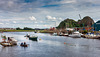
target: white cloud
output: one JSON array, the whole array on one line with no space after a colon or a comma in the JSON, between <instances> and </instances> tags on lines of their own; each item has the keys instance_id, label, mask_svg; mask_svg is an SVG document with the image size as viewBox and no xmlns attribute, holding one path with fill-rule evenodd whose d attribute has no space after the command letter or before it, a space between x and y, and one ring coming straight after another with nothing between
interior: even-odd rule
<instances>
[{"instance_id":1,"label":"white cloud","mask_svg":"<svg viewBox=\"0 0 100 57\"><path fill-rule=\"evenodd\" d=\"M53 17L51 18L55 20L56 18L57 17Z\"/></svg>"},{"instance_id":2,"label":"white cloud","mask_svg":"<svg viewBox=\"0 0 100 57\"><path fill-rule=\"evenodd\" d=\"M40 23L43 23L43 21L40 21Z\"/></svg>"},{"instance_id":3,"label":"white cloud","mask_svg":"<svg viewBox=\"0 0 100 57\"><path fill-rule=\"evenodd\" d=\"M13 21L13 23L18 23L15 21Z\"/></svg>"},{"instance_id":4,"label":"white cloud","mask_svg":"<svg viewBox=\"0 0 100 57\"><path fill-rule=\"evenodd\" d=\"M28 18L30 18L30 20L35 20L37 19L33 16Z\"/></svg>"},{"instance_id":5,"label":"white cloud","mask_svg":"<svg viewBox=\"0 0 100 57\"><path fill-rule=\"evenodd\" d=\"M76 0L62 0L60 3L62 4L69 3L76 3Z\"/></svg>"},{"instance_id":6,"label":"white cloud","mask_svg":"<svg viewBox=\"0 0 100 57\"><path fill-rule=\"evenodd\" d=\"M39 22L35 22L33 23L37 23Z\"/></svg>"},{"instance_id":7,"label":"white cloud","mask_svg":"<svg viewBox=\"0 0 100 57\"><path fill-rule=\"evenodd\" d=\"M46 19L52 19L52 17L50 16L46 16Z\"/></svg>"},{"instance_id":8,"label":"white cloud","mask_svg":"<svg viewBox=\"0 0 100 57\"><path fill-rule=\"evenodd\" d=\"M53 17L48 15L47 17L46 15L46 19L56 20L56 17Z\"/></svg>"},{"instance_id":9,"label":"white cloud","mask_svg":"<svg viewBox=\"0 0 100 57\"><path fill-rule=\"evenodd\" d=\"M5 23L0 23L1 25Z\"/></svg>"},{"instance_id":10,"label":"white cloud","mask_svg":"<svg viewBox=\"0 0 100 57\"><path fill-rule=\"evenodd\" d=\"M10 23L5 23L8 24Z\"/></svg>"},{"instance_id":11,"label":"white cloud","mask_svg":"<svg viewBox=\"0 0 100 57\"><path fill-rule=\"evenodd\" d=\"M48 25L44 25L42 26L48 27Z\"/></svg>"},{"instance_id":12,"label":"white cloud","mask_svg":"<svg viewBox=\"0 0 100 57\"><path fill-rule=\"evenodd\" d=\"M59 21L60 19L60 21L64 19L60 18L62 17L58 18Z\"/></svg>"}]
</instances>

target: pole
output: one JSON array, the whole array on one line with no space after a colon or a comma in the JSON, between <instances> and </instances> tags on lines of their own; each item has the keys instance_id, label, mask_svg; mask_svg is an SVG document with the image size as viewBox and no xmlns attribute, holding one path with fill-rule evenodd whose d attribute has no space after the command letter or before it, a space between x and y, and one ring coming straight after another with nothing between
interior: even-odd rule
<instances>
[{"instance_id":1,"label":"pole","mask_svg":"<svg viewBox=\"0 0 100 57\"><path fill-rule=\"evenodd\" d=\"M80 19L81 19L81 15L79 14Z\"/></svg>"}]
</instances>

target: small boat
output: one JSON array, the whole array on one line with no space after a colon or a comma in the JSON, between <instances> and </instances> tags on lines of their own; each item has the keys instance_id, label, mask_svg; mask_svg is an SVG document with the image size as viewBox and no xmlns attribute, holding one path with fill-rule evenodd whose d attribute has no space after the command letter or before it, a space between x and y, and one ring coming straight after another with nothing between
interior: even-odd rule
<instances>
[{"instance_id":1,"label":"small boat","mask_svg":"<svg viewBox=\"0 0 100 57\"><path fill-rule=\"evenodd\" d=\"M23 37L29 37L31 35L27 34L27 35Z\"/></svg>"},{"instance_id":2,"label":"small boat","mask_svg":"<svg viewBox=\"0 0 100 57\"><path fill-rule=\"evenodd\" d=\"M68 36L68 33L60 33L59 36Z\"/></svg>"},{"instance_id":3,"label":"small boat","mask_svg":"<svg viewBox=\"0 0 100 57\"><path fill-rule=\"evenodd\" d=\"M14 46L10 43L0 43L1 45L5 47L12 46Z\"/></svg>"},{"instance_id":4,"label":"small boat","mask_svg":"<svg viewBox=\"0 0 100 57\"><path fill-rule=\"evenodd\" d=\"M57 33L53 33L53 36L57 36Z\"/></svg>"},{"instance_id":5,"label":"small boat","mask_svg":"<svg viewBox=\"0 0 100 57\"><path fill-rule=\"evenodd\" d=\"M30 35L29 39L35 41L37 41L38 36L33 36L35 35L31 36Z\"/></svg>"},{"instance_id":6,"label":"small boat","mask_svg":"<svg viewBox=\"0 0 100 57\"><path fill-rule=\"evenodd\" d=\"M28 47L28 44L24 45L19 45L23 47Z\"/></svg>"},{"instance_id":7,"label":"small boat","mask_svg":"<svg viewBox=\"0 0 100 57\"><path fill-rule=\"evenodd\" d=\"M81 37L81 33L77 31L73 32L72 34L68 35L73 38L80 38Z\"/></svg>"},{"instance_id":8,"label":"small boat","mask_svg":"<svg viewBox=\"0 0 100 57\"><path fill-rule=\"evenodd\" d=\"M32 35L26 35L26 38L27 36L30 40L37 41L38 36Z\"/></svg>"},{"instance_id":9,"label":"small boat","mask_svg":"<svg viewBox=\"0 0 100 57\"><path fill-rule=\"evenodd\" d=\"M8 39L12 45L17 45L17 40L12 37L8 37Z\"/></svg>"},{"instance_id":10,"label":"small boat","mask_svg":"<svg viewBox=\"0 0 100 57\"><path fill-rule=\"evenodd\" d=\"M69 36L66 32L64 35L65 36Z\"/></svg>"},{"instance_id":11,"label":"small boat","mask_svg":"<svg viewBox=\"0 0 100 57\"><path fill-rule=\"evenodd\" d=\"M3 40L5 41L0 42L1 45L5 47L17 45L17 40L12 37L8 37L8 39L5 37L7 36L3 36L1 37L7 39L7 41Z\"/></svg>"}]
</instances>

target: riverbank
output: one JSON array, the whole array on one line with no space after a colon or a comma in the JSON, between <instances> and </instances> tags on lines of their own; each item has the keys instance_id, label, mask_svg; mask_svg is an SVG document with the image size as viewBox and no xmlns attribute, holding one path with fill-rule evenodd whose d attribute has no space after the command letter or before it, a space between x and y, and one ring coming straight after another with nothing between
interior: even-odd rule
<instances>
[{"instance_id":1,"label":"riverbank","mask_svg":"<svg viewBox=\"0 0 100 57\"><path fill-rule=\"evenodd\" d=\"M0 32L34 32L34 30L0 30Z\"/></svg>"},{"instance_id":2,"label":"riverbank","mask_svg":"<svg viewBox=\"0 0 100 57\"><path fill-rule=\"evenodd\" d=\"M53 31L43 30L0 30L0 32L34 32L45 33L53 33Z\"/></svg>"}]
</instances>

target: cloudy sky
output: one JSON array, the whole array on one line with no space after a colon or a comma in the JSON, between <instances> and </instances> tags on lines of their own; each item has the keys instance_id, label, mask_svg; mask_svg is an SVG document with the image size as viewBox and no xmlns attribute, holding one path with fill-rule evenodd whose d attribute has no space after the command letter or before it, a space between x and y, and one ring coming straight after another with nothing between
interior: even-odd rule
<instances>
[{"instance_id":1,"label":"cloudy sky","mask_svg":"<svg viewBox=\"0 0 100 57\"><path fill-rule=\"evenodd\" d=\"M39 28L47 28L51 27L56 26L63 20L67 18L69 18L73 19L77 21L79 18L80 20L79 15L80 14L82 18L86 16L90 16L93 20L94 19L95 22L99 20L100 20L100 0L0 0L0 27L10 27L14 28L19 27L23 28L24 27Z\"/></svg>"}]
</instances>

